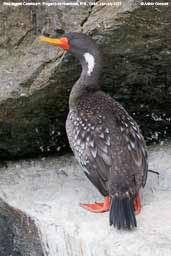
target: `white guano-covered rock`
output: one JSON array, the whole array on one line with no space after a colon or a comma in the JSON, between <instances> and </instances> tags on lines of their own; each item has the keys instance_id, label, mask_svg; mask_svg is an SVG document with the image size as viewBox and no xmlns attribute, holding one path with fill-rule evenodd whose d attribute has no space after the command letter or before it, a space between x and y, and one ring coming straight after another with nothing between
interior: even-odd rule
<instances>
[{"instance_id":1,"label":"white guano-covered rock","mask_svg":"<svg viewBox=\"0 0 171 256\"><path fill-rule=\"evenodd\" d=\"M156 146L150 149L149 160L151 169L161 172L159 178L154 174L150 173L146 187L141 193L142 201L142 211L137 217L138 228L133 231L119 231L109 226L108 213L100 214L94 214L86 211L78 206L80 202L90 202L103 199L97 191L84 175L73 156L67 155L58 158L52 157L36 160L13 162L8 162L8 168L2 168L0 172L0 198L4 200L10 207L16 208L24 214L32 219L37 229L43 255L54 256L111 256L115 255L120 256L146 256L157 255L167 256L171 255L171 185L171 144L165 144L162 146ZM0 223L2 219L1 210L2 205L0 203ZM31 255L26 253L21 256Z\"/></svg>"}]
</instances>

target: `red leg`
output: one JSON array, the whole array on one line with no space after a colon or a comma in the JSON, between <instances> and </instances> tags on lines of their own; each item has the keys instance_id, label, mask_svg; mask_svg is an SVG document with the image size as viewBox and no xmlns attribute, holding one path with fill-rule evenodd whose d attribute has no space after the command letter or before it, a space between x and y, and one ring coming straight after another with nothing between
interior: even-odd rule
<instances>
[{"instance_id":1,"label":"red leg","mask_svg":"<svg viewBox=\"0 0 171 256\"><path fill-rule=\"evenodd\" d=\"M105 196L107 197L104 197L104 202L102 203L86 204L80 204L81 207L92 212L98 213L102 213L108 211L109 211L110 205L110 201L109 196Z\"/></svg>"},{"instance_id":2,"label":"red leg","mask_svg":"<svg viewBox=\"0 0 171 256\"><path fill-rule=\"evenodd\" d=\"M138 192L135 194L134 201L134 210L135 214L139 214L141 210L141 206L140 199Z\"/></svg>"}]
</instances>

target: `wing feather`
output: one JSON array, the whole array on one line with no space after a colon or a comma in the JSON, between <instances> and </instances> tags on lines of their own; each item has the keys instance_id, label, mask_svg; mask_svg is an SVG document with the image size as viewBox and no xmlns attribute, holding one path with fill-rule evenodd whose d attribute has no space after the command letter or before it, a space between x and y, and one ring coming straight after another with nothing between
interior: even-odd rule
<instances>
[{"instance_id":1,"label":"wing feather","mask_svg":"<svg viewBox=\"0 0 171 256\"><path fill-rule=\"evenodd\" d=\"M136 123L128 114L123 108L119 106L119 111L114 114L105 116L105 120L101 115L99 119L94 113L94 118L92 121L92 115L89 123L89 116L84 113L79 113L75 111L70 112L69 117L70 125L68 125L67 133L68 133L70 143L76 158L82 166L86 175L91 181L99 190L104 195L108 193L108 181L110 176L110 172L111 168L114 163L112 148L112 144L114 140L112 132L114 129L118 129L119 136L125 149L130 156L132 169L137 170L137 176L135 171L135 180L137 184L145 185L147 176L148 169L147 160L147 154L143 137ZM70 127L72 122L72 128ZM141 171L142 175L139 175ZM78 121L71 121L76 120Z\"/></svg>"},{"instance_id":2,"label":"wing feather","mask_svg":"<svg viewBox=\"0 0 171 256\"><path fill-rule=\"evenodd\" d=\"M67 129L67 133L69 134L69 140L75 156L79 162L82 166L86 174L92 182L103 194L107 194L108 190L106 182L108 181L110 168L112 165L112 156L110 146L111 144L110 139L111 141L110 135L109 128L104 125L100 122L88 123L88 117L84 115L78 115L78 113L75 113L75 117L73 113L72 114L73 120L77 119L77 122L72 122L72 129Z\"/></svg>"},{"instance_id":3,"label":"wing feather","mask_svg":"<svg viewBox=\"0 0 171 256\"><path fill-rule=\"evenodd\" d=\"M130 154L133 161L132 160L135 170L140 170L140 168L143 172L143 178L142 182L138 179L141 179L141 175L136 174L135 178L137 183L142 183L142 186L145 186L147 177L148 169L147 158L147 154L145 142L140 130L137 124L133 119L134 118L130 117L124 109L121 109L120 113L117 116L117 123L120 128L121 134L122 132L123 144L128 148L129 154Z\"/></svg>"}]
</instances>

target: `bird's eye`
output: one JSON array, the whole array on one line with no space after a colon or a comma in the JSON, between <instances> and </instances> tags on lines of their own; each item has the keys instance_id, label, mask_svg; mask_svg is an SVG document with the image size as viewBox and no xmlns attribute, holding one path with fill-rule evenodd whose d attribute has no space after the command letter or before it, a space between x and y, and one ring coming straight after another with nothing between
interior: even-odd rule
<instances>
[{"instance_id":1,"label":"bird's eye","mask_svg":"<svg viewBox=\"0 0 171 256\"><path fill-rule=\"evenodd\" d=\"M66 34L67 37L69 41L73 39L73 37L72 32L71 34L70 32Z\"/></svg>"}]
</instances>

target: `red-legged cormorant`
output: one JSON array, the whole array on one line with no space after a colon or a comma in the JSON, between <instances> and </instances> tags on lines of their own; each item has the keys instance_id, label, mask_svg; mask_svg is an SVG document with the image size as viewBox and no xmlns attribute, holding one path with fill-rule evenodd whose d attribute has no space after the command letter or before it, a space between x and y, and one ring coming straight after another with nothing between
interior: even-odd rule
<instances>
[{"instance_id":1,"label":"red-legged cormorant","mask_svg":"<svg viewBox=\"0 0 171 256\"><path fill-rule=\"evenodd\" d=\"M110 211L110 225L113 225L119 229L123 228L130 229L137 226L135 214L140 212L140 208L139 189L146 184L148 168L146 147L144 139L137 124L133 119L121 105L111 97L103 92L100 85L101 81L102 63L100 51L94 41L88 36L82 33L67 33L58 39L44 37L39 40L46 42L60 47L70 52L80 61L82 68L82 72L79 79L74 85L71 91L69 101L69 112L66 123L66 129L70 145L76 158L82 167L86 175L104 197L104 203L85 204L81 204L82 207L93 212L101 212Z\"/></svg>"}]
</instances>

